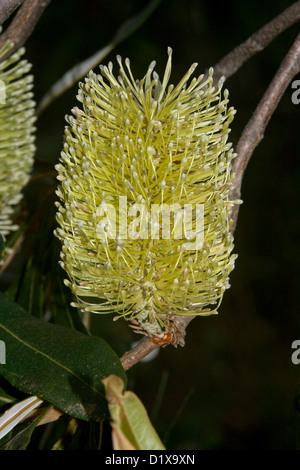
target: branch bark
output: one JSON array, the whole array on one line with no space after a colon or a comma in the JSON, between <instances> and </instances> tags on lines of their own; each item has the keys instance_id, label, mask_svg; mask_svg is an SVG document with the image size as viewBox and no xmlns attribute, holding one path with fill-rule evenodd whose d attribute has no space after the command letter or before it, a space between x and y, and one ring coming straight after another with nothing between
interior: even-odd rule
<instances>
[{"instance_id":1,"label":"branch bark","mask_svg":"<svg viewBox=\"0 0 300 470\"><path fill-rule=\"evenodd\" d=\"M46 8L49 4L51 0L25 0L20 8L17 12L12 22L5 32L1 35L0 40L0 48L9 40L13 42L14 46L12 50L10 50L8 54L10 54L18 49L23 46L29 37L32 33L38 21Z\"/></svg>"},{"instance_id":2,"label":"branch bark","mask_svg":"<svg viewBox=\"0 0 300 470\"><path fill-rule=\"evenodd\" d=\"M0 10L0 25L2 25L11 15L23 2L23 0L3 0L1 1Z\"/></svg>"},{"instance_id":3,"label":"branch bark","mask_svg":"<svg viewBox=\"0 0 300 470\"><path fill-rule=\"evenodd\" d=\"M148 338L144 338L141 342L136 345L133 349L125 353L120 359L125 371L127 370L137 363L145 357L150 353L159 347L159 345L154 343ZM178 316L176 319L176 324L177 328L181 331L182 337L184 337L186 329L188 325L196 316L188 315L190 316Z\"/></svg>"},{"instance_id":4,"label":"branch bark","mask_svg":"<svg viewBox=\"0 0 300 470\"><path fill-rule=\"evenodd\" d=\"M263 138L265 129L281 98L291 81L300 71L300 32L289 51L283 60L278 70L254 112L251 118L244 129L236 147L237 156L234 161L233 168L235 173L234 186L231 195L231 200L240 199L242 181L246 168L254 150ZM239 206L235 204L232 215L233 223L232 230L235 230L239 210Z\"/></svg>"},{"instance_id":5,"label":"branch bark","mask_svg":"<svg viewBox=\"0 0 300 470\"><path fill-rule=\"evenodd\" d=\"M214 79L217 83L221 76L225 76L226 79L233 75L236 71L240 69L243 64L253 56L264 49L281 33L300 20L300 0L298 0L272 20L252 35L244 42L235 48L221 59L214 67Z\"/></svg>"},{"instance_id":6,"label":"branch bark","mask_svg":"<svg viewBox=\"0 0 300 470\"><path fill-rule=\"evenodd\" d=\"M125 371L137 363L153 351L159 347L157 344L155 344L145 337L142 341L135 346L132 350L130 350L123 355L120 360L122 364Z\"/></svg>"}]
</instances>

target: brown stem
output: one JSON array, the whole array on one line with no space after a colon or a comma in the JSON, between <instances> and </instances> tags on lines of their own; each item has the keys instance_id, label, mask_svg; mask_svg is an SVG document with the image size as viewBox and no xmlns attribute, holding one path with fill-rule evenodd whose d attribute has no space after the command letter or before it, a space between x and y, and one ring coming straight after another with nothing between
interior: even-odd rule
<instances>
[{"instance_id":1,"label":"brown stem","mask_svg":"<svg viewBox=\"0 0 300 470\"><path fill-rule=\"evenodd\" d=\"M234 161L233 168L235 173L234 186L231 195L231 200L239 199L241 194L241 188L243 176L251 156L254 150L263 138L265 129L281 98L294 76L300 72L300 32L289 51L283 60L277 72L255 110L251 118L244 129L236 147L237 156ZM235 205L233 213L233 231L235 228L239 210L239 206Z\"/></svg>"},{"instance_id":2,"label":"brown stem","mask_svg":"<svg viewBox=\"0 0 300 470\"><path fill-rule=\"evenodd\" d=\"M0 40L0 49L7 40L13 41L14 45L14 49L9 51L9 54L18 49L25 44L26 41L33 31L39 19L46 8L49 4L51 0L25 0L23 4L16 14L12 22L5 32L1 35Z\"/></svg>"},{"instance_id":3,"label":"brown stem","mask_svg":"<svg viewBox=\"0 0 300 470\"><path fill-rule=\"evenodd\" d=\"M159 347L158 345L151 342L148 338L144 338L141 342L136 345L133 349L127 352L122 356L120 360L123 366L124 370L127 370L145 357L150 353Z\"/></svg>"},{"instance_id":4,"label":"brown stem","mask_svg":"<svg viewBox=\"0 0 300 470\"><path fill-rule=\"evenodd\" d=\"M150 353L159 347L159 345L152 342L149 338L145 338L132 349L125 353L120 359L125 371L127 370L140 361ZM178 330L178 343L174 345L180 344L182 346L184 345L184 341L185 331L188 325L196 316L178 316L176 319L176 326Z\"/></svg>"},{"instance_id":5,"label":"brown stem","mask_svg":"<svg viewBox=\"0 0 300 470\"><path fill-rule=\"evenodd\" d=\"M0 9L0 24L2 25L11 15L20 5L23 1L24 0L1 0Z\"/></svg>"},{"instance_id":6,"label":"brown stem","mask_svg":"<svg viewBox=\"0 0 300 470\"><path fill-rule=\"evenodd\" d=\"M221 76L230 77L248 60L257 53L264 49L282 32L300 20L300 0L298 0L272 20L252 35L244 42L235 48L218 62L214 67L214 78L217 82Z\"/></svg>"}]
</instances>

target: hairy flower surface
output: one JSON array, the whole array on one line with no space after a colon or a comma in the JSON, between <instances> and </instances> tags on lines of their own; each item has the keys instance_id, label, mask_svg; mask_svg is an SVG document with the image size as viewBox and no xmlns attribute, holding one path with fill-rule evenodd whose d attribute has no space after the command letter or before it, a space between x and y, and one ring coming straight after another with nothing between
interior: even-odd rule
<instances>
[{"instance_id":1,"label":"hairy flower surface","mask_svg":"<svg viewBox=\"0 0 300 470\"><path fill-rule=\"evenodd\" d=\"M216 313L224 292L228 286L228 277L234 266L233 243L230 227L231 203L228 198L232 179L231 160L235 155L228 140L229 128L235 112L232 108L228 108L228 91L221 93L222 79L217 87L213 87L213 69L206 77L190 78L198 64L193 64L177 86L169 84L173 51L169 48L167 65L161 82L154 69L155 63L151 63L144 78L137 82L133 77L128 58L124 64L118 56L119 75L115 78L112 64L100 67L101 74L90 73L79 86L78 99L82 104L81 109L75 107L67 118L68 125L65 129L65 143L57 169L60 183L57 192L59 197L57 219L60 226L55 232L62 242L61 264L70 278L66 281L78 300L72 304L84 311L100 313L116 312L135 325L135 329L146 334L154 341L176 342L175 320L177 315L205 315ZM174 209L192 207L188 227L182 223L187 212ZM153 207L160 208L159 217L149 220ZM196 219L201 216L202 225L196 230ZM192 243L197 234L201 236L200 244ZM120 202L126 201L126 210ZM163 218L169 212L170 218Z\"/></svg>"},{"instance_id":2,"label":"hairy flower surface","mask_svg":"<svg viewBox=\"0 0 300 470\"><path fill-rule=\"evenodd\" d=\"M17 228L12 221L13 209L20 201L22 197L21 191L27 182L32 168L35 148L34 139L35 104L32 98L33 76L28 74L31 66L26 60L20 60L25 51L23 47L13 54L8 55L13 45L8 41L0 50L0 166L1 170L0 177L0 232L4 237Z\"/></svg>"}]
</instances>

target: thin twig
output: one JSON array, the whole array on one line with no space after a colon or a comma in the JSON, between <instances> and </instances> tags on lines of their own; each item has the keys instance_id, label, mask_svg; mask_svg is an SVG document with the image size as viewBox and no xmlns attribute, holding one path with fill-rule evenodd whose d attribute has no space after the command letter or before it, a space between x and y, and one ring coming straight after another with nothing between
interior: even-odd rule
<instances>
[{"instance_id":1,"label":"thin twig","mask_svg":"<svg viewBox=\"0 0 300 470\"><path fill-rule=\"evenodd\" d=\"M157 345L152 342L147 338L145 338L140 342L131 350L130 350L123 355L120 360L122 364L125 371L140 361L149 354L160 346Z\"/></svg>"},{"instance_id":2,"label":"thin twig","mask_svg":"<svg viewBox=\"0 0 300 470\"><path fill-rule=\"evenodd\" d=\"M300 20L300 0L299 0L293 4L252 35L245 41L235 48L221 59L214 67L214 78L217 82L222 75L228 78L233 75L236 71L240 69L243 64L257 53L264 49L281 33Z\"/></svg>"},{"instance_id":3,"label":"thin twig","mask_svg":"<svg viewBox=\"0 0 300 470\"><path fill-rule=\"evenodd\" d=\"M127 370L140 361L149 354L160 346L152 342L149 338L145 338L132 349L125 353L120 359L123 366L124 370ZM177 316L176 321L176 326L181 334L181 340L183 340L185 333L185 331L188 325L196 316Z\"/></svg>"},{"instance_id":4,"label":"thin twig","mask_svg":"<svg viewBox=\"0 0 300 470\"><path fill-rule=\"evenodd\" d=\"M8 52L9 54L23 46L28 38L32 33L36 25L42 14L46 8L49 4L51 0L25 0L23 4L16 14L12 22L5 32L1 35L0 40L0 48L4 45L6 41L11 40L14 44L13 49Z\"/></svg>"},{"instance_id":5,"label":"thin twig","mask_svg":"<svg viewBox=\"0 0 300 470\"><path fill-rule=\"evenodd\" d=\"M235 174L234 183L234 187L232 191L231 200L240 199L242 181L246 168L254 150L263 138L265 129L281 98L294 76L300 72L300 32L289 51L283 60L278 70L255 110L251 118L244 129L236 147L237 156L234 162L233 167ZM239 211L239 207L237 204L234 208L232 217L234 222L233 227L233 231L235 228Z\"/></svg>"},{"instance_id":6,"label":"thin twig","mask_svg":"<svg viewBox=\"0 0 300 470\"><path fill-rule=\"evenodd\" d=\"M2 25L11 15L23 2L23 0L1 0L0 9L0 25Z\"/></svg>"}]
</instances>

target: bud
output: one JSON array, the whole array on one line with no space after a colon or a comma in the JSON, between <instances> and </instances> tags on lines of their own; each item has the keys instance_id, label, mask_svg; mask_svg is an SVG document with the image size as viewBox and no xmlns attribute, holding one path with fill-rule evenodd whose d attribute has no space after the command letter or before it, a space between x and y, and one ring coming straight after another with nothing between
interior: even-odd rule
<instances>
[{"instance_id":1,"label":"bud","mask_svg":"<svg viewBox=\"0 0 300 470\"><path fill-rule=\"evenodd\" d=\"M194 63L177 86L169 84L173 51L169 47L167 65L161 82L152 62L143 80L137 81L133 78L128 58L124 64L118 55L119 75L114 76L112 62L107 66L100 66L100 75L90 72L83 83L79 84L78 98L82 108L75 107L67 118L64 147L57 169L59 183L57 220L59 224L56 234L62 243L61 263L68 275L68 284L77 298L73 305L87 312L104 313L118 312L116 318L122 317L130 321L136 332L144 333L153 341L161 344L172 343L176 346L176 315L207 315L216 313L224 292L229 286L228 277L234 266L233 239L230 229L231 203L228 199L233 177L231 162L235 155L228 140L229 128L235 113L233 108L228 108L228 91L221 92L223 80L214 88L212 68L206 77L190 78L196 67Z\"/></svg>"}]
</instances>

